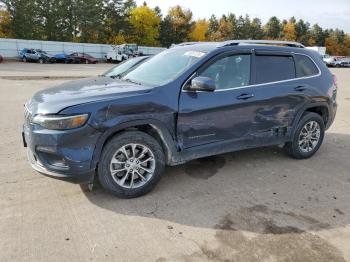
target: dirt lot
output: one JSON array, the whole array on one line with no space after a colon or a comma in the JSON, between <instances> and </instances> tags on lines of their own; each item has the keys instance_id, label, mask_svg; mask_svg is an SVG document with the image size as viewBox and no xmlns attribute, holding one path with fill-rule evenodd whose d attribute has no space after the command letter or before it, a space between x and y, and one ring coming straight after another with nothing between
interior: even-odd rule
<instances>
[{"instance_id":1,"label":"dirt lot","mask_svg":"<svg viewBox=\"0 0 350 262\"><path fill-rule=\"evenodd\" d=\"M312 159L300 161L289 158L278 148L266 148L233 153L193 161L185 165L169 168L160 183L153 192L146 196L131 200L117 199L98 188L91 192L83 192L79 186L47 178L32 171L27 162L20 134L23 115L23 103L36 91L80 76L97 75L108 69L111 65L49 65L6 63L0 64L0 261L200 261L350 261L350 69L332 70L337 75L339 86L339 109L335 123L327 133L323 146Z\"/></svg>"}]
</instances>

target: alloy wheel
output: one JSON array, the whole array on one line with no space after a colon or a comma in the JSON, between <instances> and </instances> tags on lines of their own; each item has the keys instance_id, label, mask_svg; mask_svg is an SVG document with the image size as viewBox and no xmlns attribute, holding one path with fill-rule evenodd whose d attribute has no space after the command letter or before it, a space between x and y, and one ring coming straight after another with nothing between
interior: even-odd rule
<instances>
[{"instance_id":1,"label":"alloy wheel","mask_svg":"<svg viewBox=\"0 0 350 262\"><path fill-rule=\"evenodd\" d=\"M321 131L320 126L317 121L310 121L305 124L301 130L299 135L299 139L298 142L300 151L304 153L308 153L315 149L318 144L320 140Z\"/></svg>"},{"instance_id":2,"label":"alloy wheel","mask_svg":"<svg viewBox=\"0 0 350 262\"><path fill-rule=\"evenodd\" d=\"M110 173L114 181L120 186L124 188L131 189L140 187L146 184L152 177L154 173L155 169L155 160L153 152L146 146L141 144L132 143L123 146L116 151L113 156L110 163Z\"/></svg>"}]
</instances>

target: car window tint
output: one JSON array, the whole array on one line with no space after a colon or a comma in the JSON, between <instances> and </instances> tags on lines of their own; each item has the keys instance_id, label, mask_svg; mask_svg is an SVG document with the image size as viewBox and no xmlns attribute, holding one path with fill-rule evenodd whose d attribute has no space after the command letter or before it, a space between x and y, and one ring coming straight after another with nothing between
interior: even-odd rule
<instances>
[{"instance_id":1,"label":"car window tint","mask_svg":"<svg viewBox=\"0 0 350 262\"><path fill-rule=\"evenodd\" d=\"M286 80L295 78L296 75L294 61L291 56L256 55L256 80L257 84Z\"/></svg>"},{"instance_id":2,"label":"car window tint","mask_svg":"<svg viewBox=\"0 0 350 262\"><path fill-rule=\"evenodd\" d=\"M218 60L213 63L202 72L201 72L199 76L208 77L214 80L216 84L216 89L224 89L245 86L249 85L250 81L250 55L233 55L222 58Z\"/></svg>"},{"instance_id":3,"label":"car window tint","mask_svg":"<svg viewBox=\"0 0 350 262\"><path fill-rule=\"evenodd\" d=\"M309 57L302 55L295 55L295 61L297 73L297 77L303 77L316 75L319 73L318 69L314 63Z\"/></svg>"}]
</instances>

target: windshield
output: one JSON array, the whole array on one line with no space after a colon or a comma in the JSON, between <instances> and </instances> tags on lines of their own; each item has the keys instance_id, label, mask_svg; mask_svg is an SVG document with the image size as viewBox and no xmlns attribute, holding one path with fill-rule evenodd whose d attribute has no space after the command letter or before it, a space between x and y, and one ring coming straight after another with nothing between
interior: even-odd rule
<instances>
[{"instance_id":1,"label":"windshield","mask_svg":"<svg viewBox=\"0 0 350 262\"><path fill-rule=\"evenodd\" d=\"M112 76L117 77L115 76L120 76L127 71L136 65L147 59L148 58L143 57L140 57L136 58L130 59L118 65L107 71L104 75L105 76Z\"/></svg>"},{"instance_id":2,"label":"windshield","mask_svg":"<svg viewBox=\"0 0 350 262\"><path fill-rule=\"evenodd\" d=\"M186 50L182 49L170 49L162 52L150 59L143 63L132 71L126 74L122 79L124 80L142 84L151 85L157 86L166 84L172 81L192 65L202 58L206 54L203 52Z\"/></svg>"}]
</instances>

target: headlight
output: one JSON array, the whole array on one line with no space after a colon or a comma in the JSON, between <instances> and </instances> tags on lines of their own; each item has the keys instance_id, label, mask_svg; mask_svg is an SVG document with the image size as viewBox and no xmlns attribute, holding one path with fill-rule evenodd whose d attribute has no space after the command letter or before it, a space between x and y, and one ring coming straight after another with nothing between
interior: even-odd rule
<instances>
[{"instance_id":1,"label":"headlight","mask_svg":"<svg viewBox=\"0 0 350 262\"><path fill-rule=\"evenodd\" d=\"M80 115L63 116L61 115L37 115L33 118L32 122L41 126L47 129L56 130L63 130L77 128L83 126L87 121L90 115L86 114L82 114Z\"/></svg>"}]
</instances>

